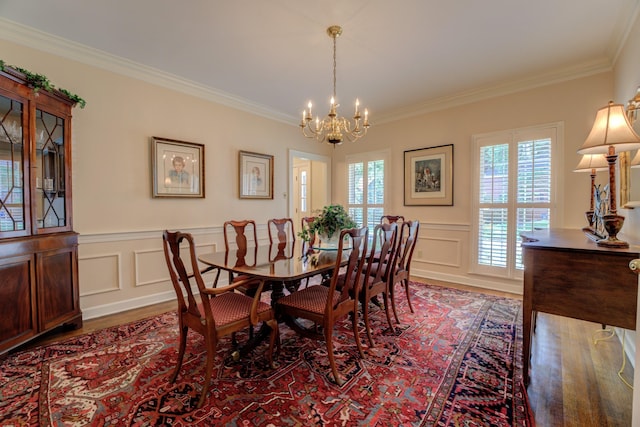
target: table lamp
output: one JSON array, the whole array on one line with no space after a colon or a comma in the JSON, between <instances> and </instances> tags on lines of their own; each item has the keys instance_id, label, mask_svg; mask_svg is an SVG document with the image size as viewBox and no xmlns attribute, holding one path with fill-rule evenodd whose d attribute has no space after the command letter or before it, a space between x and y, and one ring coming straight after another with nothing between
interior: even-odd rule
<instances>
[{"instance_id":1,"label":"table lamp","mask_svg":"<svg viewBox=\"0 0 640 427\"><path fill-rule=\"evenodd\" d=\"M628 243L618 239L617 235L624 224L624 216L617 215L616 198L616 184L615 165L618 157L617 153L634 150L640 148L640 138L633 129L629 121L623 105L610 102L607 106L598 110L592 129L584 143L578 151L579 154L606 154L609 171L609 201L608 212L602 218L608 237L597 241L598 246L624 248L629 247Z\"/></svg>"},{"instance_id":2,"label":"table lamp","mask_svg":"<svg viewBox=\"0 0 640 427\"><path fill-rule=\"evenodd\" d=\"M585 213L589 226L583 231L594 233L597 231L594 227L594 196L596 172L606 170L608 169L608 163L606 157L601 154L584 154L579 163L573 171L576 172L590 172L591 181L590 184L590 210L585 212Z\"/></svg>"}]
</instances>

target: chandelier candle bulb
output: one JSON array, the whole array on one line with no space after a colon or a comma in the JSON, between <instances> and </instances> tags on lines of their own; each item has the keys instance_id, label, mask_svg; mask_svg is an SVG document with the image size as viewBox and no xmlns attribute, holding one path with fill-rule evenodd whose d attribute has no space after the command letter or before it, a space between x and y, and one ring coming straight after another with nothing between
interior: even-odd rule
<instances>
[{"instance_id":1,"label":"chandelier candle bulb","mask_svg":"<svg viewBox=\"0 0 640 427\"><path fill-rule=\"evenodd\" d=\"M361 118L359 110L359 98L355 102L355 114L352 120L338 115L337 109L340 105L337 102L336 89L336 38L342 34L342 27L333 25L327 29L327 34L333 39L333 96L331 97L329 113L322 120L317 116L315 128L310 123L312 119L311 106L309 102L308 114L304 113L305 118L300 125L303 135L308 138L313 138L320 142L327 142L335 146L341 144L345 138L350 141L355 141L366 135L367 131L370 126L367 115L369 114L365 108L365 119L362 127L359 122Z\"/></svg>"}]
</instances>

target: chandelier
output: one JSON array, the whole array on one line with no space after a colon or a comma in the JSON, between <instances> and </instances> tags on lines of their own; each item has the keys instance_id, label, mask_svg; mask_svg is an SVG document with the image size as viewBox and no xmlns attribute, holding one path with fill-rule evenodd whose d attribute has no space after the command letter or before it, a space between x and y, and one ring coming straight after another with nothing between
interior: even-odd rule
<instances>
[{"instance_id":1,"label":"chandelier","mask_svg":"<svg viewBox=\"0 0 640 427\"><path fill-rule=\"evenodd\" d=\"M368 119L368 111L365 107L364 114L364 118L361 125L362 117L359 110L359 102L356 98L355 107L355 113L352 121L344 117L338 116L337 111L339 104L337 104L336 87L336 40L342 33L342 28L339 26L331 26L327 29L327 33L333 40L333 95L330 102L330 109L328 115L322 120L317 116L313 121L312 112L312 103L308 102L308 110L303 111L300 125L303 135L308 138L313 138L321 142L326 141L331 144L338 145L342 143L344 138L343 135L350 141L354 141L366 135L367 131L370 126Z\"/></svg>"}]
</instances>

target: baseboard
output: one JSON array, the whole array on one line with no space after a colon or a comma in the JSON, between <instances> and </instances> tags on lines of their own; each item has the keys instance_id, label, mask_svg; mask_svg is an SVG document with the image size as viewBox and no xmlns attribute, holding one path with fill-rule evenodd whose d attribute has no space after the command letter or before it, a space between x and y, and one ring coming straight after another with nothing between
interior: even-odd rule
<instances>
[{"instance_id":1,"label":"baseboard","mask_svg":"<svg viewBox=\"0 0 640 427\"><path fill-rule=\"evenodd\" d=\"M481 279L477 277L454 275L429 271L412 268L411 273L412 276L428 279L438 280L456 284L503 292L519 295L523 295L523 286L520 280L511 284L497 282L489 280Z\"/></svg>"},{"instance_id":2,"label":"baseboard","mask_svg":"<svg viewBox=\"0 0 640 427\"><path fill-rule=\"evenodd\" d=\"M83 310L83 320L87 320L114 314L133 309L140 308L151 305L176 299L175 291L171 290L166 292L126 300L93 307Z\"/></svg>"},{"instance_id":3,"label":"baseboard","mask_svg":"<svg viewBox=\"0 0 640 427\"><path fill-rule=\"evenodd\" d=\"M623 346L624 352L626 355L628 360L633 368L635 369L635 364L636 344L635 339L636 335L636 331L625 330L621 328L615 328L616 334Z\"/></svg>"}]
</instances>

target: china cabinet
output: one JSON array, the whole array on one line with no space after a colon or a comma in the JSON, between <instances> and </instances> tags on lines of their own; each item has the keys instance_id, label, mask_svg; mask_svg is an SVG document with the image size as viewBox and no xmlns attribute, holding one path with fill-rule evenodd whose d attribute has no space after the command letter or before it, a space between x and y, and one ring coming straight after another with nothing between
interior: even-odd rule
<instances>
[{"instance_id":1,"label":"china cabinet","mask_svg":"<svg viewBox=\"0 0 640 427\"><path fill-rule=\"evenodd\" d=\"M77 235L72 228L71 148L71 109L75 102L59 90L38 90L31 87L25 75L10 68L0 71L0 355L34 337L60 326L79 327L83 323L79 303L77 253Z\"/></svg>"}]
</instances>

